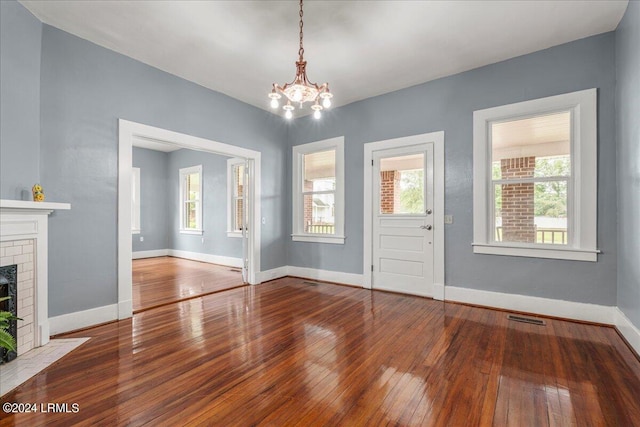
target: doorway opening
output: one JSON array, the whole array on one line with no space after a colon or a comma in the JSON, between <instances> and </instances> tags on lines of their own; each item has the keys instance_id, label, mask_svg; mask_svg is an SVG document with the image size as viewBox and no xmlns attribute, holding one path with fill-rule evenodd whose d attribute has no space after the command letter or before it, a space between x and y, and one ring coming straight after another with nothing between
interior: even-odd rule
<instances>
[{"instance_id":1,"label":"doorway opening","mask_svg":"<svg viewBox=\"0 0 640 427\"><path fill-rule=\"evenodd\" d=\"M119 120L118 225L118 315L120 319L130 317L134 311L207 294L246 283L256 285L260 266L260 152L123 120ZM147 220L147 227L154 221L163 224L161 218L165 213L166 236L163 243L154 242L155 246L144 246L145 231L140 216L136 211L136 199L145 193L139 186L146 181L144 168L134 170L134 146L138 157L151 153L175 153L167 163L167 179L156 188L155 202L166 198L166 208L156 207L152 222ZM227 163L243 166L235 169L240 189L231 196L217 187L226 187ZM229 215L226 206L231 203L237 204L231 211L235 217L231 223L221 219ZM219 253L223 233L225 241L223 254ZM219 223L228 224L229 229L219 230ZM214 206L223 207L214 214ZM158 288L158 282L165 284ZM216 162L226 165L219 167Z\"/></svg>"}]
</instances>

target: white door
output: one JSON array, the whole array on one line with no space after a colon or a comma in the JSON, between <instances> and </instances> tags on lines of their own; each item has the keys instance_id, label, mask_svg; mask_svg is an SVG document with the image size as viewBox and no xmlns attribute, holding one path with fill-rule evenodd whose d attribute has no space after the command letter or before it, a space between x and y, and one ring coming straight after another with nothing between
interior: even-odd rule
<instances>
[{"instance_id":1,"label":"white door","mask_svg":"<svg viewBox=\"0 0 640 427\"><path fill-rule=\"evenodd\" d=\"M434 255L433 208L434 204L433 167L433 143L377 151L373 153L373 189L372 288L424 296L433 296L434 270Z\"/></svg>"},{"instance_id":2,"label":"white door","mask_svg":"<svg viewBox=\"0 0 640 427\"><path fill-rule=\"evenodd\" d=\"M246 159L243 167L242 184L243 191L242 192L242 248L243 252L242 261L242 278L244 283L249 283L249 234L248 227L251 223L250 219L251 217L250 213L252 208L250 205L252 190L252 181L251 171L253 167L252 160Z\"/></svg>"}]
</instances>

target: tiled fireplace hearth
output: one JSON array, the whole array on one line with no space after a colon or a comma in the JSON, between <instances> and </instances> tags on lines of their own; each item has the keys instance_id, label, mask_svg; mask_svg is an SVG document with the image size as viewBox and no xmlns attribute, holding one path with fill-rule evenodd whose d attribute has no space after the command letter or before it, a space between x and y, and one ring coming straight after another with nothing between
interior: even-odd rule
<instances>
[{"instance_id":1,"label":"tiled fireplace hearth","mask_svg":"<svg viewBox=\"0 0 640 427\"><path fill-rule=\"evenodd\" d=\"M49 340L48 301L48 216L55 210L69 210L71 205L63 203L36 202L7 200L0 200L0 266L17 265L17 315L24 320L17 322L17 353L18 357L32 349L47 344Z\"/></svg>"}]
</instances>

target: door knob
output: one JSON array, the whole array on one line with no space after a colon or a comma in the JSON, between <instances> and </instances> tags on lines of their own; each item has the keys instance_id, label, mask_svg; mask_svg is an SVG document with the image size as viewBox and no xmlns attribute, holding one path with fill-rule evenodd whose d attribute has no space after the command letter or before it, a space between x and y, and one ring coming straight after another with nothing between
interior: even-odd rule
<instances>
[{"instance_id":1,"label":"door knob","mask_svg":"<svg viewBox=\"0 0 640 427\"><path fill-rule=\"evenodd\" d=\"M420 227L421 229L432 230L432 225L421 225Z\"/></svg>"}]
</instances>

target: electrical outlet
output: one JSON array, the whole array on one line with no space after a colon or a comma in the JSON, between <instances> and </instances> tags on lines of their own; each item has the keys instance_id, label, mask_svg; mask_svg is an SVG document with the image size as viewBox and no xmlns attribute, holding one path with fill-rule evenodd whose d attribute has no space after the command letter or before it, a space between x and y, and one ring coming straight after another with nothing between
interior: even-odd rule
<instances>
[{"instance_id":1,"label":"electrical outlet","mask_svg":"<svg viewBox=\"0 0 640 427\"><path fill-rule=\"evenodd\" d=\"M266 218L264 217L262 217L262 225L265 225L266 223Z\"/></svg>"},{"instance_id":2,"label":"electrical outlet","mask_svg":"<svg viewBox=\"0 0 640 427\"><path fill-rule=\"evenodd\" d=\"M205 243L205 239L203 236L201 239L201 243L204 244Z\"/></svg>"},{"instance_id":3,"label":"electrical outlet","mask_svg":"<svg viewBox=\"0 0 640 427\"><path fill-rule=\"evenodd\" d=\"M451 215L444 215L444 223L447 224L453 224L453 216Z\"/></svg>"},{"instance_id":4,"label":"electrical outlet","mask_svg":"<svg viewBox=\"0 0 640 427\"><path fill-rule=\"evenodd\" d=\"M139 239L141 243L142 242L144 241L144 237L142 236L141 235Z\"/></svg>"}]
</instances>

